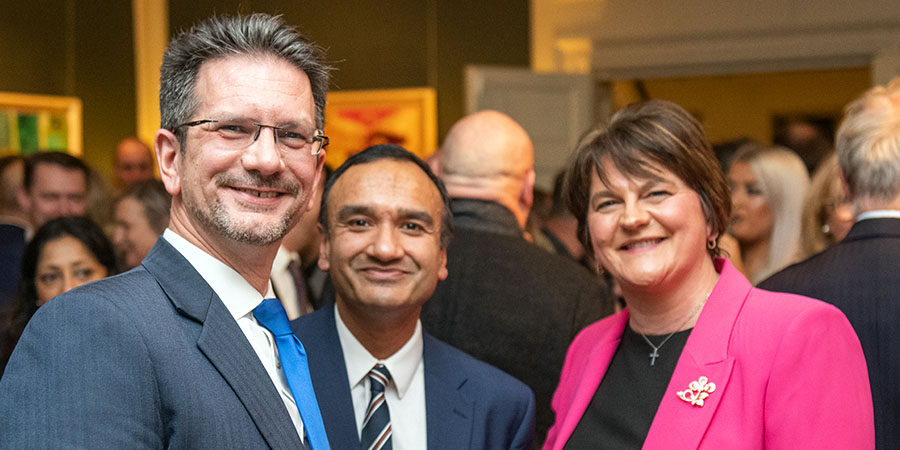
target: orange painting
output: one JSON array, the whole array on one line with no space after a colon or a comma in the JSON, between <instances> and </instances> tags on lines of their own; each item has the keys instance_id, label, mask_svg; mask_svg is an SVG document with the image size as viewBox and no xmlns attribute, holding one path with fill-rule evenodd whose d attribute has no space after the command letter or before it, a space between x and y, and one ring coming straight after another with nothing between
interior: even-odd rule
<instances>
[{"instance_id":1,"label":"orange painting","mask_svg":"<svg viewBox=\"0 0 900 450\"><path fill-rule=\"evenodd\" d=\"M399 145L425 159L435 150L437 142L436 95L433 88L409 88L405 89L353 91L333 91L328 94L328 102L325 112L326 122L325 133L331 140L326 152L326 163L334 169L350 156L372 145L383 143L391 143Z\"/></svg>"}]
</instances>

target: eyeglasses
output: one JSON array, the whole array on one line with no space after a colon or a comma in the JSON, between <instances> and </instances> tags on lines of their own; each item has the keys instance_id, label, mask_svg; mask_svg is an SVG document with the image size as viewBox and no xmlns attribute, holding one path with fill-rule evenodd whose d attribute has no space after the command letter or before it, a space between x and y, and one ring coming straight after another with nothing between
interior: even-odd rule
<instances>
[{"instance_id":1,"label":"eyeglasses","mask_svg":"<svg viewBox=\"0 0 900 450\"><path fill-rule=\"evenodd\" d=\"M235 120L223 121L208 119L202 119L181 124L173 128L173 132L182 127L193 127L204 125L203 130L215 134L222 143L236 149L244 149L253 143L259 138L262 128L272 128L275 143L280 145L283 150L294 152L308 149L311 155L318 155L321 149L325 148L329 143L329 138L320 130L316 129L312 137L307 137L301 133L289 128L257 123L250 120Z\"/></svg>"}]
</instances>

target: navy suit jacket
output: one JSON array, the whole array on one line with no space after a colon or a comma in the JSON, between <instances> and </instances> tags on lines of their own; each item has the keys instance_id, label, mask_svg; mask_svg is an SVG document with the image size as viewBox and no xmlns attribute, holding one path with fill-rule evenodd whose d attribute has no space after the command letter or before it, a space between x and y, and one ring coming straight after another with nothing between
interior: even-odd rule
<instances>
[{"instance_id":1,"label":"navy suit jacket","mask_svg":"<svg viewBox=\"0 0 900 450\"><path fill-rule=\"evenodd\" d=\"M426 406L427 443L429 450L454 449L514 449L527 448L531 443L533 436L535 405L533 394L527 386L496 368L475 359L423 332L424 346L423 350ZM359 447L359 441L344 358L335 323L334 305L329 305L313 313L302 316L291 323L292 327L307 351L311 376L330 443L334 449L350 449Z\"/></svg>"},{"instance_id":2,"label":"navy suit jacket","mask_svg":"<svg viewBox=\"0 0 900 450\"><path fill-rule=\"evenodd\" d=\"M26 230L18 225L0 223L0 308L4 307L14 301L15 296L21 273L21 262L26 244L25 239Z\"/></svg>"},{"instance_id":3,"label":"navy suit jacket","mask_svg":"<svg viewBox=\"0 0 900 450\"><path fill-rule=\"evenodd\" d=\"M900 449L900 238L900 219L890 218L864 219L856 223L843 240L822 252L777 273L759 285L763 289L795 293L820 299L836 306L845 314L858 335L867 363L874 407L876 449Z\"/></svg>"},{"instance_id":4,"label":"navy suit jacket","mask_svg":"<svg viewBox=\"0 0 900 450\"><path fill-rule=\"evenodd\" d=\"M60 296L39 309L23 333L0 382L0 448L190 448L215 449L302 448L302 443L268 374L233 317L201 275L162 237L140 266L126 273L79 287Z\"/></svg>"}]
</instances>

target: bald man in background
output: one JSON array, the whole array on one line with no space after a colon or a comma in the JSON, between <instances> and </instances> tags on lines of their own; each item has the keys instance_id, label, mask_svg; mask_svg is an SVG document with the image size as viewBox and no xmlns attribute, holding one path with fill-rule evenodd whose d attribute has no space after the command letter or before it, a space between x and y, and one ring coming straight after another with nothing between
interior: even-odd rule
<instances>
[{"instance_id":1,"label":"bald man in background","mask_svg":"<svg viewBox=\"0 0 900 450\"><path fill-rule=\"evenodd\" d=\"M150 147L135 137L126 137L117 144L115 156L115 176L116 188L119 192L123 192L126 188L137 182L147 180L154 178L154 155Z\"/></svg>"},{"instance_id":2,"label":"bald man in background","mask_svg":"<svg viewBox=\"0 0 900 450\"><path fill-rule=\"evenodd\" d=\"M550 401L557 384L568 345L583 327L613 312L613 301L607 287L578 264L564 257L543 250L525 240L523 232L532 204L534 150L528 134L510 117L495 111L482 111L463 118L452 127L440 149L431 159L431 165L443 181L451 198L455 235L448 248L448 278L440 282L431 300L425 303L421 319L426 330L442 340L520 379L534 391L537 403L536 442L542 441L553 420Z\"/></svg>"}]
</instances>

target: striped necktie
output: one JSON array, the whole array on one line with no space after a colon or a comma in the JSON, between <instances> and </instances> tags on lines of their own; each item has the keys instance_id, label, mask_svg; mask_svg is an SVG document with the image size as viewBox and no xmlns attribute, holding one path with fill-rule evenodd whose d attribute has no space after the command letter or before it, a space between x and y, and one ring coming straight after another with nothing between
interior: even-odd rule
<instances>
[{"instance_id":1,"label":"striped necktie","mask_svg":"<svg viewBox=\"0 0 900 450\"><path fill-rule=\"evenodd\" d=\"M369 372L371 398L363 422L363 427L361 435L361 450L392 450L392 430L388 406L385 400L385 388L391 379L390 374L385 366L379 363Z\"/></svg>"}]
</instances>

